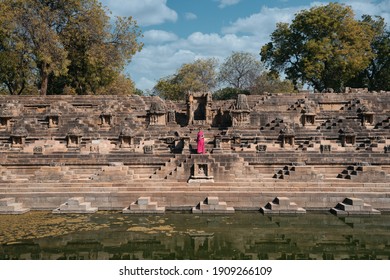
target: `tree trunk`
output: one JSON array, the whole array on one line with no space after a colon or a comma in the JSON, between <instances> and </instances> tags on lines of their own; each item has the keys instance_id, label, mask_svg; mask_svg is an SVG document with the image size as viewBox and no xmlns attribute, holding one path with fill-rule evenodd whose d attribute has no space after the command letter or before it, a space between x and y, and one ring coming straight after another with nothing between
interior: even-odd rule
<instances>
[{"instance_id":1,"label":"tree trunk","mask_svg":"<svg viewBox=\"0 0 390 280\"><path fill-rule=\"evenodd\" d=\"M49 76L47 72L47 65L46 63L42 63L41 70L41 80L40 95L46 95L47 93L48 84L48 80Z\"/></svg>"}]
</instances>

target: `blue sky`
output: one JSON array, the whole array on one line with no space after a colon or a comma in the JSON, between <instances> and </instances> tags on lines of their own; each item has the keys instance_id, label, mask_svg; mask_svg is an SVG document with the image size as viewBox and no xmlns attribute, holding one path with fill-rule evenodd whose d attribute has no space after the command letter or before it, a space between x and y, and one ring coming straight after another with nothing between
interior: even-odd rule
<instances>
[{"instance_id":1,"label":"blue sky","mask_svg":"<svg viewBox=\"0 0 390 280\"><path fill-rule=\"evenodd\" d=\"M145 45L141 52L136 54L130 64L126 67L126 71L136 83L136 87L143 90L152 89L158 79L174 74L182 64L192 62L196 59L215 57L222 63L233 51L241 51L250 52L258 55L261 46L268 42L277 22L290 22L298 11L331 2L330 1L288 0L153 0L101 0L102 4L110 10L113 16L133 16L138 23L144 35L143 41ZM390 26L390 0L352 0L350 1L331 1L351 5L358 19L362 14L381 15Z\"/></svg>"}]
</instances>

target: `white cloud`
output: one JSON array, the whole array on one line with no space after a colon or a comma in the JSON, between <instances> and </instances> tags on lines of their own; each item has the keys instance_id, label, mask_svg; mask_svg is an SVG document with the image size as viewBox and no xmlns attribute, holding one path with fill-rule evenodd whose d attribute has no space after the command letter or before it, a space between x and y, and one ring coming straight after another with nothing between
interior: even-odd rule
<instances>
[{"instance_id":1,"label":"white cloud","mask_svg":"<svg viewBox=\"0 0 390 280\"><path fill-rule=\"evenodd\" d=\"M185 14L185 18L188 20L193 20L197 19L197 15L193 13L188 12Z\"/></svg>"},{"instance_id":2,"label":"white cloud","mask_svg":"<svg viewBox=\"0 0 390 280\"><path fill-rule=\"evenodd\" d=\"M102 5L109 7L109 8L114 16L133 16L137 21L139 25L146 26L152 25L161 24L168 21L176 22L178 16L176 12L167 6L167 0L144 0L140 1L130 0L132 1L124 0L117 0L113 1L107 0L102 0Z\"/></svg>"},{"instance_id":3,"label":"white cloud","mask_svg":"<svg viewBox=\"0 0 390 280\"><path fill-rule=\"evenodd\" d=\"M149 30L143 33L144 35L143 42L147 44L152 43L162 43L172 41L174 41L178 39L178 37L176 34L162 30Z\"/></svg>"},{"instance_id":4,"label":"white cloud","mask_svg":"<svg viewBox=\"0 0 390 280\"><path fill-rule=\"evenodd\" d=\"M224 7L229 6L237 4L242 0L214 0L218 2L219 2L219 6L217 7L222 8L226 8Z\"/></svg>"},{"instance_id":5,"label":"white cloud","mask_svg":"<svg viewBox=\"0 0 390 280\"><path fill-rule=\"evenodd\" d=\"M355 1L343 1L347 5L351 6L355 13L358 19L360 19L362 15L366 14L374 16L380 16L384 18L388 25L390 24L390 0L385 0L378 3L376 3L373 1L353 0Z\"/></svg>"},{"instance_id":6,"label":"white cloud","mask_svg":"<svg viewBox=\"0 0 390 280\"><path fill-rule=\"evenodd\" d=\"M222 30L221 34L217 33L209 33L195 32L184 38L180 38L173 33L161 30L152 30L145 32L145 40L146 44L141 52L135 55L131 63L126 69L136 83L136 86L141 89L151 89L160 78L174 74L179 67L184 63L192 62L196 59L213 57L217 58L221 62L230 55L232 51L244 51L259 55L261 46L268 42L270 34L275 30L277 22L290 22L300 10L328 3L328 2L312 2L306 6L284 8L276 8L262 7L258 12L244 18L240 18L226 26ZM373 4L373 1L354 0L352 1L345 1L347 5L351 5L358 18L363 14L380 15L384 18L389 25L390 0L384 0L378 3ZM222 4L223 1L218 1Z\"/></svg>"},{"instance_id":7,"label":"white cloud","mask_svg":"<svg viewBox=\"0 0 390 280\"><path fill-rule=\"evenodd\" d=\"M258 55L261 44L255 37L245 36L239 36L232 34L220 35L215 33L207 34L196 32L185 38L178 39L174 41L166 41L165 43L153 44L146 44L141 52L136 54L133 58L131 63L126 69L135 82L137 87L143 90L152 88L159 79L173 74L179 69L182 64L192 62L197 59L202 58L216 58L221 62L234 51L247 51Z\"/></svg>"},{"instance_id":8,"label":"white cloud","mask_svg":"<svg viewBox=\"0 0 390 280\"><path fill-rule=\"evenodd\" d=\"M245 18L240 18L228 26L223 28L222 32L226 34L248 33L257 35L264 39L264 37L268 37L276 28L276 23L281 22L290 22L294 17L295 13L304 8L302 7L278 8L270 8L263 6L259 12L251 15Z\"/></svg>"}]
</instances>

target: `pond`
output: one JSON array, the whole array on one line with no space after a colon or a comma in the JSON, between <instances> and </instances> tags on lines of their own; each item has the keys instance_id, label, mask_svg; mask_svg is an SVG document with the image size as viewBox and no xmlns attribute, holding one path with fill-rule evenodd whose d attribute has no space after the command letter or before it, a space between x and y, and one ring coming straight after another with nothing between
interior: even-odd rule
<instances>
[{"instance_id":1,"label":"pond","mask_svg":"<svg viewBox=\"0 0 390 280\"><path fill-rule=\"evenodd\" d=\"M309 213L298 216L265 216L258 212L239 212L229 215L197 215L189 213L168 212L162 215L126 215L118 212L100 211L94 214L54 214L47 212L31 212L21 215L0 215L0 260L22 259L27 260L50 260L54 259L89 260L103 260L107 259L122 260L134 259L141 260L172 260L177 259L196 260L232 260L267 259L271 260L310 259L364 259L390 259L390 215L386 214L371 216L349 217L340 218L326 213Z\"/></svg>"}]
</instances>

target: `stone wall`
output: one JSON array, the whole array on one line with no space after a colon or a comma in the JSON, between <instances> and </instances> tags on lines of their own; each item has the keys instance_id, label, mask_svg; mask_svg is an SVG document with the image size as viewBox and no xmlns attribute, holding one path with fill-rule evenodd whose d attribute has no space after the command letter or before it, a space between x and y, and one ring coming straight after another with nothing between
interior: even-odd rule
<instances>
[{"instance_id":1,"label":"stone wall","mask_svg":"<svg viewBox=\"0 0 390 280\"><path fill-rule=\"evenodd\" d=\"M81 197L100 209L122 209L140 197L150 197L165 209L190 209L207 196L216 196L237 209L258 209L277 196L287 197L306 209L329 209L346 197L362 198L376 208L390 210L390 92L373 93L350 90L350 93L292 94L279 94L260 96L240 96L237 100L213 101L210 93L191 93L185 102L164 101L159 98L134 96L0 96L0 198L13 197L31 209L54 209L71 197ZM196 155L196 134L201 128L205 135L206 155Z\"/></svg>"}]
</instances>

